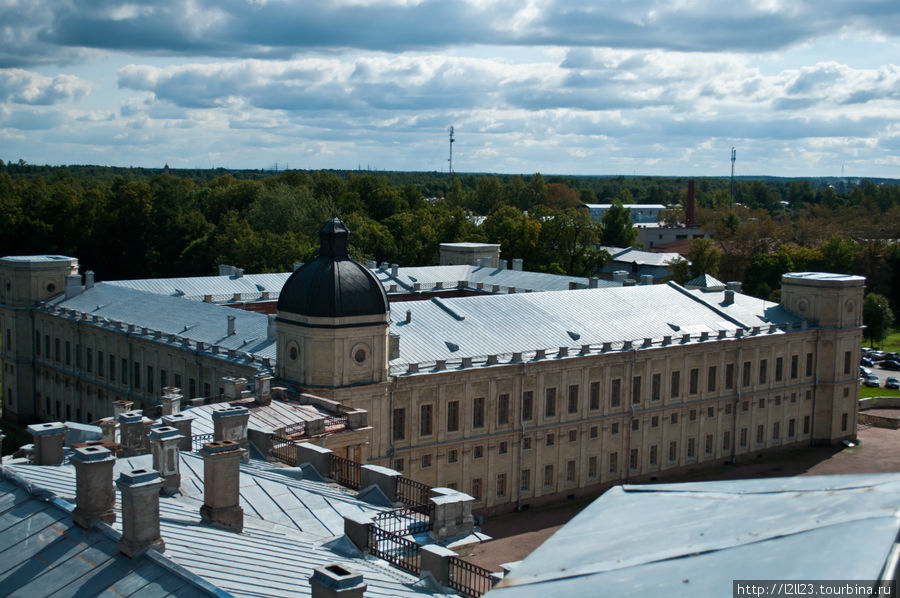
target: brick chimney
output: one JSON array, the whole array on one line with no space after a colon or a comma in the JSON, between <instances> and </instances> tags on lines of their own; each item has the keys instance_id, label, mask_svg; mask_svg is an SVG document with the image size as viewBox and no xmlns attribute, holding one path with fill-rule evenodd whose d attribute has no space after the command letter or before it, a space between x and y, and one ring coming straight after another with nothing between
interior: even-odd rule
<instances>
[{"instance_id":1,"label":"brick chimney","mask_svg":"<svg viewBox=\"0 0 900 598\"><path fill-rule=\"evenodd\" d=\"M180 410L180 403L183 396L180 389L176 387L165 387L160 400L163 416L178 413Z\"/></svg>"},{"instance_id":2,"label":"brick chimney","mask_svg":"<svg viewBox=\"0 0 900 598\"><path fill-rule=\"evenodd\" d=\"M255 377L255 383L256 403L262 406L266 406L271 404L271 382L274 377L267 373L258 373Z\"/></svg>"},{"instance_id":3,"label":"brick chimney","mask_svg":"<svg viewBox=\"0 0 900 598\"><path fill-rule=\"evenodd\" d=\"M249 449L249 443L247 437L247 429L249 418L249 411L246 407L236 406L230 406L212 411L212 417L214 428L214 440L219 441L234 441L240 444L241 448L245 449Z\"/></svg>"},{"instance_id":4,"label":"brick chimney","mask_svg":"<svg viewBox=\"0 0 900 598\"><path fill-rule=\"evenodd\" d=\"M113 402L114 413L113 417L117 419L123 413L131 411L133 405L133 401L122 400L118 400Z\"/></svg>"},{"instance_id":5,"label":"brick chimney","mask_svg":"<svg viewBox=\"0 0 900 598\"><path fill-rule=\"evenodd\" d=\"M236 441L214 441L204 445L200 452L204 461L204 503L200 510L202 520L215 526L241 533L243 526L243 511L240 505L240 462L243 452Z\"/></svg>"},{"instance_id":6,"label":"brick chimney","mask_svg":"<svg viewBox=\"0 0 900 598\"><path fill-rule=\"evenodd\" d=\"M60 422L53 422L29 425L27 429L33 437L34 443L34 465L60 465L63 461L63 448L65 440L66 425Z\"/></svg>"},{"instance_id":7,"label":"brick chimney","mask_svg":"<svg viewBox=\"0 0 900 598\"><path fill-rule=\"evenodd\" d=\"M149 436L150 444L153 460L153 467L163 479L162 493L168 495L174 494L180 490L180 455L179 444L183 437L175 427L169 426L159 426L151 430Z\"/></svg>"},{"instance_id":8,"label":"brick chimney","mask_svg":"<svg viewBox=\"0 0 900 598\"><path fill-rule=\"evenodd\" d=\"M71 460L76 472L76 506L72 515L74 523L83 528L89 528L99 519L111 524L117 519L113 508L115 501L115 490L113 484L113 469L116 459L109 450L101 446L89 446L74 450Z\"/></svg>"},{"instance_id":9,"label":"brick chimney","mask_svg":"<svg viewBox=\"0 0 900 598\"><path fill-rule=\"evenodd\" d=\"M165 546L160 534L159 491L164 482L158 475L153 469L136 469L129 472L121 472L116 484L121 494L122 516L122 536L118 543L119 551L133 558L151 546L162 552Z\"/></svg>"},{"instance_id":10,"label":"brick chimney","mask_svg":"<svg viewBox=\"0 0 900 598\"><path fill-rule=\"evenodd\" d=\"M140 453L143 445L143 413L140 411L130 411L119 414L118 418L120 430L120 442L124 456L132 456Z\"/></svg>"},{"instance_id":11,"label":"brick chimney","mask_svg":"<svg viewBox=\"0 0 900 598\"><path fill-rule=\"evenodd\" d=\"M312 598L362 598L367 587L361 574L342 564L333 563L319 567L315 567L312 575L309 579Z\"/></svg>"},{"instance_id":12,"label":"brick chimney","mask_svg":"<svg viewBox=\"0 0 900 598\"><path fill-rule=\"evenodd\" d=\"M192 424L193 416L185 412L181 412L171 415L165 415L161 418L164 425L176 428L182 437L178 445L180 451L190 452L193 450L192 441Z\"/></svg>"}]
</instances>

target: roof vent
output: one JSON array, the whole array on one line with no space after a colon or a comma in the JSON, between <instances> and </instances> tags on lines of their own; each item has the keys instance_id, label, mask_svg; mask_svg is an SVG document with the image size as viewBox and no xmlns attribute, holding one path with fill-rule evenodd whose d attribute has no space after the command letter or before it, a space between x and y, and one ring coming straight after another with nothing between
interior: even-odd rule
<instances>
[{"instance_id":1,"label":"roof vent","mask_svg":"<svg viewBox=\"0 0 900 598\"><path fill-rule=\"evenodd\" d=\"M703 331L702 333L701 331L700 339L701 341L705 341L708 340L709 336L709 332L707 331Z\"/></svg>"},{"instance_id":2,"label":"roof vent","mask_svg":"<svg viewBox=\"0 0 900 598\"><path fill-rule=\"evenodd\" d=\"M391 264L391 277L395 278L398 276L399 270L399 265L395 263Z\"/></svg>"},{"instance_id":3,"label":"roof vent","mask_svg":"<svg viewBox=\"0 0 900 598\"><path fill-rule=\"evenodd\" d=\"M603 342L601 349L603 352L611 350L611 342Z\"/></svg>"},{"instance_id":4,"label":"roof vent","mask_svg":"<svg viewBox=\"0 0 900 598\"><path fill-rule=\"evenodd\" d=\"M723 339L726 338L727 334L727 331L725 330L719 330L718 333L718 337L719 339Z\"/></svg>"},{"instance_id":5,"label":"roof vent","mask_svg":"<svg viewBox=\"0 0 900 598\"><path fill-rule=\"evenodd\" d=\"M624 340L623 343L622 350L632 349L632 341L630 340Z\"/></svg>"},{"instance_id":6,"label":"roof vent","mask_svg":"<svg viewBox=\"0 0 900 598\"><path fill-rule=\"evenodd\" d=\"M730 289L726 289L724 293L724 299L721 305L728 306L734 304L734 291Z\"/></svg>"},{"instance_id":7,"label":"roof vent","mask_svg":"<svg viewBox=\"0 0 900 598\"><path fill-rule=\"evenodd\" d=\"M405 321L407 324L411 323L412 319L412 314L411 310L407 310L406 313Z\"/></svg>"},{"instance_id":8,"label":"roof vent","mask_svg":"<svg viewBox=\"0 0 900 598\"><path fill-rule=\"evenodd\" d=\"M567 333L572 340L578 340L582 337L581 336L580 334L572 331L567 331Z\"/></svg>"},{"instance_id":9,"label":"roof vent","mask_svg":"<svg viewBox=\"0 0 900 598\"><path fill-rule=\"evenodd\" d=\"M446 369L446 360L436 360L434 370L438 371Z\"/></svg>"},{"instance_id":10,"label":"roof vent","mask_svg":"<svg viewBox=\"0 0 900 598\"><path fill-rule=\"evenodd\" d=\"M546 354L546 353L545 349L536 349L534 359L537 360L545 358Z\"/></svg>"},{"instance_id":11,"label":"roof vent","mask_svg":"<svg viewBox=\"0 0 900 598\"><path fill-rule=\"evenodd\" d=\"M580 354L583 355L590 353L591 348L590 344L586 344L581 346L581 349Z\"/></svg>"},{"instance_id":12,"label":"roof vent","mask_svg":"<svg viewBox=\"0 0 900 598\"><path fill-rule=\"evenodd\" d=\"M417 373L419 370L419 364L417 363L409 363L407 369L407 373Z\"/></svg>"},{"instance_id":13,"label":"roof vent","mask_svg":"<svg viewBox=\"0 0 900 598\"><path fill-rule=\"evenodd\" d=\"M498 356L496 355L488 355L487 358L487 365L494 365L498 363Z\"/></svg>"},{"instance_id":14,"label":"roof vent","mask_svg":"<svg viewBox=\"0 0 900 598\"><path fill-rule=\"evenodd\" d=\"M523 357L522 352L514 352L512 355L511 362L521 362Z\"/></svg>"},{"instance_id":15,"label":"roof vent","mask_svg":"<svg viewBox=\"0 0 900 598\"><path fill-rule=\"evenodd\" d=\"M672 338L670 335L667 335L663 337L662 343L664 346L667 345L671 344Z\"/></svg>"},{"instance_id":16,"label":"roof vent","mask_svg":"<svg viewBox=\"0 0 900 598\"><path fill-rule=\"evenodd\" d=\"M642 347L648 347L652 346L652 338L648 338L650 337L644 339Z\"/></svg>"},{"instance_id":17,"label":"roof vent","mask_svg":"<svg viewBox=\"0 0 900 598\"><path fill-rule=\"evenodd\" d=\"M227 318L227 336L235 335L235 323L236 317L230 314Z\"/></svg>"},{"instance_id":18,"label":"roof vent","mask_svg":"<svg viewBox=\"0 0 900 598\"><path fill-rule=\"evenodd\" d=\"M451 353L455 352L459 350L459 345L456 344L449 341L445 341L445 344Z\"/></svg>"},{"instance_id":19,"label":"roof vent","mask_svg":"<svg viewBox=\"0 0 900 598\"><path fill-rule=\"evenodd\" d=\"M682 335L682 343L686 343L690 342L691 338L691 337L690 333L686 333Z\"/></svg>"},{"instance_id":20,"label":"roof vent","mask_svg":"<svg viewBox=\"0 0 900 598\"><path fill-rule=\"evenodd\" d=\"M557 356L560 357L564 357L568 356L568 347L559 347L558 349Z\"/></svg>"},{"instance_id":21,"label":"roof vent","mask_svg":"<svg viewBox=\"0 0 900 598\"><path fill-rule=\"evenodd\" d=\"M465 368L472 367L472 358L470 357L463 357L461 361L461 367Z\"/></svg>"}]
</instances>

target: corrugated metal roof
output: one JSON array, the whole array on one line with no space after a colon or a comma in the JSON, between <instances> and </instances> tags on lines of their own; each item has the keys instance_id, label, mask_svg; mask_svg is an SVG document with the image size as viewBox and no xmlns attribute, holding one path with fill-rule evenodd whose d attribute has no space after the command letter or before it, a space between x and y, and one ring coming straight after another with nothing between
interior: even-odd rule
<instances>
[{"instance_id":1,"label":"corrugated metal roof","mask_svg":"<svg viewBox=\"0 0 900 598\"><path fill-rule=\"evenodd\" d=\"M618 343L648 338L658 341L669 335L678 341L684 333L693 333L695 341L700 333L707 332L712 336L721 330L747 329L767 323L800 323L799 319L778 305L736 295L735 305L723 306L721 294L696 295L670 282L666 285L655 285L542 293L467 297L426 301L407 302L403 305L411 312L411 321L406 323L405 311L395 310L392 314L391 332L400 336L400 356L391 361L392 370L399 374L411 363L429 363L440 359L456 364L464 357L478 358L522 352L527 356L540 348L553 355L559 347L574 348L576 353L584 345L592 345L596 349L605 342Z\"/></svg>"},{"instance_id":2,"label":"corrugated metal roof","mask_svg":"<svg viewBox=\"0 0 900 598\"><path fill-rule=\"evenodd\" d=\"M629 248L614 255L612 261L615 262L621 262L631 264L636 262L638 265L653 266L668 266L670 262L685 260L679 253L658 253L642 251L633 248Z\"/></svg>"},{"instance_id":3,"label":"corrugated metal roof","mask_svg":"<svg viewBox=\"0 0 900 598\"><path fill-rule=\"evenodd\" d=\"M198 301L202 301L209 294L214 302L231 301L236 293L240 293L242 300L261 300L263 291L269 292L272 299L277 299L284 284L291 272L280 273L248 274L241 276L217 276L147 279L108 281L105 284L134 289L154 294L176 296Z\"/></svg>"},{"instance_id":4,"label":"corrugated metal roof","mask_svg":"<svg viewBox=\"0 0 900 598\"><path fill-rule=\"evenodd\" d=\"M269 405L262 406L254 402L236 401L232 404L246 407L249 411L248 428L269 433L295 423L331 416L332 414L322 411L311 405L303 405L273 400ZM184 412L193 416L192 429L192 435L213 433L212 412L217 409L231 404L225 401L224 403L215 403L192 407Z\"/></svg>"},{"instance_id":5,"label":"corrugated metal roof","mask_svg":"<svg viewBox=\"0 0 900 598\"><path fill-rule=\"evenodd\" d=\"M660 595L682 597L731 595L733 580L791 580L880 579L900 529L900 474L805 477L617 487L610 489L545 542L509 574L500 587L486 594L491 597L529 597L597 595L624 596Z\"/></svg>"}]
</instances>

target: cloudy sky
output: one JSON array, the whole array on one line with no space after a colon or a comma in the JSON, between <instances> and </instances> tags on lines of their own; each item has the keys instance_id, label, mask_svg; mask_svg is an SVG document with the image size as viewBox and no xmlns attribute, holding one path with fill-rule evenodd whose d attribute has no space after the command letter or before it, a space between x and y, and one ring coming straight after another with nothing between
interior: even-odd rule
<instances>
[{"instance_id":1,"label":"cloudy sky","mask_svg":"<svg viewBox=\"0 0 900 598\"><path fill-rule=\"evenodd\" d=\"M730 147L737 147L736 174L839 176L843 165L846 176L900 177L900 2L896 0L658 0L583 1L531 0L165 0L126 2L93 0L0 0L0 159L33 163L203 168L356 168L447 171L448 126L455 126L454 171L522 173L728 175Z\"/></svg>"}]
</instances>

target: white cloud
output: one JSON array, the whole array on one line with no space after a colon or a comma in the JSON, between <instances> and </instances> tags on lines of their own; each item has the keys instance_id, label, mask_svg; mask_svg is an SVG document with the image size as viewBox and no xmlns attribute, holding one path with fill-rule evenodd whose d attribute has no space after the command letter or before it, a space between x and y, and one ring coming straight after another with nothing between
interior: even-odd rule
<instances>
[{"instance_id":1,"label":"white cloud","mask_svg":"<svg viewBox=\"0 0 900 598\"><path fill-rule=\"evenodd\" d=\"M78 100L84 97L90 90L91 84L72 75L60 74L53 77L49 77L22 69L0 69L0 101L6 101L19 104L42 105L50 105L70 100Z\"/></svg>"}]
</instances>

